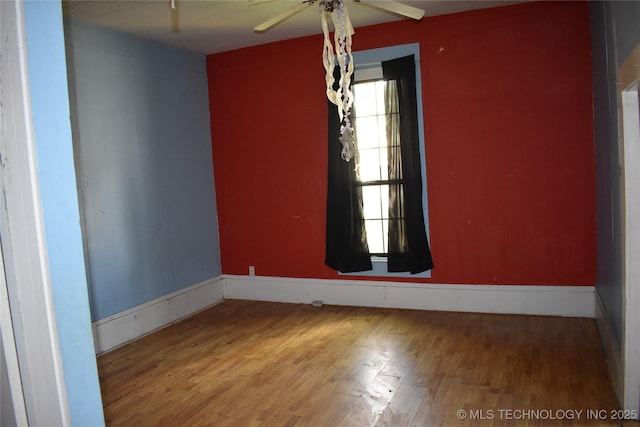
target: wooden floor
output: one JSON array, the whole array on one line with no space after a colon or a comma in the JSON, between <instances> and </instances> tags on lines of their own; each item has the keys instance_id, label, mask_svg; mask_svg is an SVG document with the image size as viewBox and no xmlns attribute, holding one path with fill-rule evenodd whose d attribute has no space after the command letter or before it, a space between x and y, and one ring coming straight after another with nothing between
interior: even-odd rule
<instances>
[{"instance_id":1,"label":"wooden floor","mask_svg":"<svg viewBox=\"0 0 640 427\"><path fill-rule=\"evenodd\" d=\"M611 417L620 415L608 377L594 319L476 314L287 304L228 300L199 314L98 358L106 425L145 426L453 426L622 425Z\"/></svg>"}]
</instances>

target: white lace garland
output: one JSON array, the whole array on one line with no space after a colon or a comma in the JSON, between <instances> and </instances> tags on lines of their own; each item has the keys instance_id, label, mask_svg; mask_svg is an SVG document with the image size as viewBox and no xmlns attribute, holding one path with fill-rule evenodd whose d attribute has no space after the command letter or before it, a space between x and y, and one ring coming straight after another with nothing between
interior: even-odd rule
<instances>
[{"instance_id":1,"label":"white lace garland","mask_svg":"<svg viewBox=\"0 0 640 427\"><path fill-rule=\"evenodd\" d=\"M339 139L343 146L341 156L347 162L357 156L354 131L349 118L351 108L353 104L353 94L351 90L351 83L354 67L351 49L351 30L352 26L343 0L320 0L321 20L324 37L323 56L323 62L326 73L326 92L328 100L338 107L338 112L341 125ZM335 66L335 58L337 58L340 71L340 77L337 90L332 89L336 79L333 74ZM332 21L334 28L335 56L329 33L329 25Z\"/></svg>"}]
</instances>

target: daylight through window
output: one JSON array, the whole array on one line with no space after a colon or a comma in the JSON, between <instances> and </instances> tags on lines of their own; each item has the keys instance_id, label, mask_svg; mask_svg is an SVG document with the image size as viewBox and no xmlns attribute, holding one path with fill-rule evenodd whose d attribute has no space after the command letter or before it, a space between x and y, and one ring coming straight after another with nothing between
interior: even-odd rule
<instances>
[{"instance_id":1,"label":"daylight through window","mask_svg":"<svg viewBox=\"0 0 640 427\"><path fill-rule=\"evenodd\" d=\"M398 111L387 111L390 107L385 107L385 87L388 83L383 80L377 80L355 84L354 89L355 101L354 105L356 137L359 153L357 176L358 184L362 188L364 218L369 249L372 255L385 256L388 251L389 193L389 185L401 184L401 180L390 180L388 169L388 152L400 147L389 147L387 137L387 123L392 115L397 115Z\"/></svg>"}]
</instances>

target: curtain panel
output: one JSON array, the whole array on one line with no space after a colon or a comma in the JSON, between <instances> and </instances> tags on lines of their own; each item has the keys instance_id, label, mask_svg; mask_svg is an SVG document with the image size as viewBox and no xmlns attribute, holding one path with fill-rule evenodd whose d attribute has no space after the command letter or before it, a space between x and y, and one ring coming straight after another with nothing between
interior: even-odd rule
<instances>
[{"instance_id":1,"label":"curtain panel","mask_svg":"<svg viewBox=\"0 0 640 427\"><path fill-rule=\"evenodd\" d=\"M337 107L328 101L328 185L326 219L326 247L325 264L338 271L346 273L372 270L371 258L367 242L363 210L362 192L360 187L355 185L357 178L355 168L355 158L348 162L344 161L341 156L342 145L339 140L340 130L340 121ZM339 82L339 70L337 66L334 75Z\"/></svg>"},{"instance_id":2,"label":"curtain panel","mask_svg":"<svg viewBox=\"0 0 640 427\"><path fill-rule=\"evenodd\" d=\"M387 82L385 96L385 109L389 112L397 112L397 114L387 114L387 137L390 180L399 180L401 184L389 185L389 217L388 272L408 272L416 274L433 268L433 262L426 234L422 201L423 189L422 182L417 109L415 66L414 55L409 56L382 62L383 77Z\"/></svg>"}]
</instances>

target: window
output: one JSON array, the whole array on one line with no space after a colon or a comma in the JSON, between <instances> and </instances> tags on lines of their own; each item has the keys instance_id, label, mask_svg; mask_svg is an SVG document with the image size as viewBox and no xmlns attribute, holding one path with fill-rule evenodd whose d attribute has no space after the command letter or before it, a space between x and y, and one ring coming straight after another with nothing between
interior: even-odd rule
<instances>
[{"instance_id":1,"label":"window","mask_svg":"<svg viewBox=\"0 0 640 427\"><path fill-rule=\"evenodd\" d=\"M413 155L411 166L406 170L415 171L420 170L422 178L413 179L414 173L408 172L407 185L414 185L417 181L423 189L410 193L422 199L421 207L410 209L412 219L408 220L414 225L416 216L424 220L425 228L422 233L428 240L428 227L423 126L423 118L420 93L419 48L418 43L353 53L356 71L354 87L355 101L353 121L357 137L359 153L359 166L354 174L352 162L346 171L340 165L337 170L330 162L330 193L337 187L345 188L336 200L349 201L336 213L331 205L338 202L329 198L327 214L328 234L326 263L344 274L376 276L397 276L430 277L430 270L416 274L388 272L405 270L398 268L398 255L411 257L410 252L398 251L398 238L388 238L390 225L393 233L405 224L403 214L395 214L395 201L389 214L389 198L390 188L402 197L399 189L403 184L403 173L395 173L389 178L389 160L400 163L398 136L392 133L387 139L387 121L398 115L398 111L385 106L385 92L388 86L395 87L395 76L387 83L383 78L382 63L404 57L412 57L410 70L415 69L416 82L411 90L401 89L406 93L415 93L412 123L417 134L410 138L401 138L402 141L414 141L414 149L420 151L419 155ZM369 271L363 271L362 245L358 243L361 235L356 230L364 229L363 237L367 263L374 268ZM342 238L329 238L330 229L340 229ZM361 205L362 219L352 215L358 209L357 204ZM354 184L351 191L343 184L349 180ZM404 237L414 235L403 230L399 233ZM352 246L353 250L342 250L343 246ZM350 210L351 216L343 214L344 210ZM416 197L411 196L411 203L415 204ZM352 270L341 268L355 266ZM336 157L330 153L330 159ZM392 153L397 147L397 154ZM391 249L388 240L392 242Z\"/></svg>"},{"instance_id":2,"label":"window","mask_svg":"<svg viewBox=\"0 0 640 427\"><path fill-rule=\"evenodd\" d=\"M361 187L366 234L370 253L375 256L386 256L388 252L389 195L389 185L399 183L390 181L388 170L388 150L398 149L396 145L389 147L386 132L387 115L397 115L398 111L385 111L385 90L387 83L382 79L354 84L354 124L359 153L356 173L357 185Z\"/></svg>"}]
</instances>

